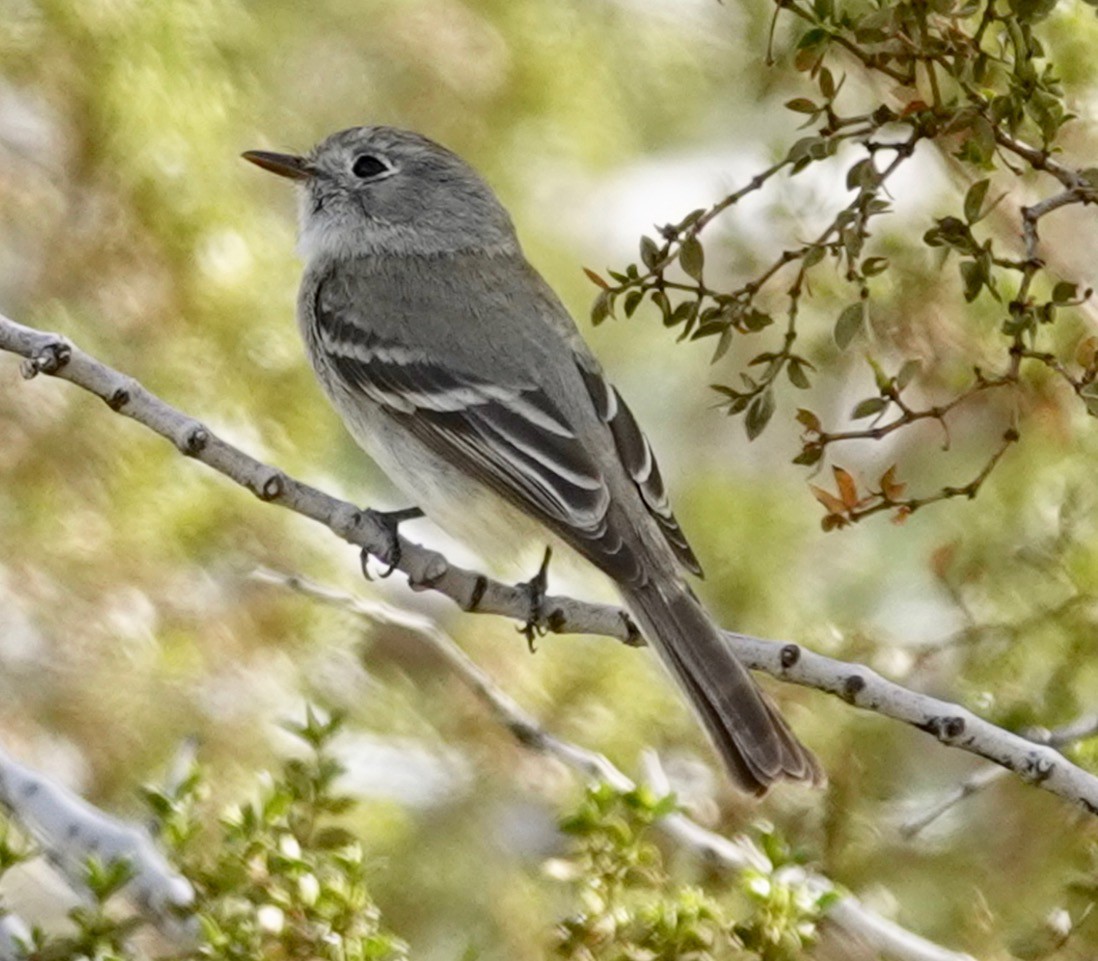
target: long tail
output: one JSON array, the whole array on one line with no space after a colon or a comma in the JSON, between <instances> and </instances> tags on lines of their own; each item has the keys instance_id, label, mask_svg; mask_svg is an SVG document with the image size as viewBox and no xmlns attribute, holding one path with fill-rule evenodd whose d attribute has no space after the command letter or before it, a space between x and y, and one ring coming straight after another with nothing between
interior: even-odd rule
<instances>
[{"instance_id":1,"label":"long tail","mask_svg":"<svg viewBox=\"0 0 1098 961\"><path fill-rule=\"evenodd\" d=\"M797 740L782 717L736 658L717 626L685 586L658 586L651 581L644 586L623 591L625 603L638 622L643 634L689 697L708 734L734 780L747 792L761 796L774 782L783 778L822 784L826 779L815 757Z\"/></svg>"}]
</instances>

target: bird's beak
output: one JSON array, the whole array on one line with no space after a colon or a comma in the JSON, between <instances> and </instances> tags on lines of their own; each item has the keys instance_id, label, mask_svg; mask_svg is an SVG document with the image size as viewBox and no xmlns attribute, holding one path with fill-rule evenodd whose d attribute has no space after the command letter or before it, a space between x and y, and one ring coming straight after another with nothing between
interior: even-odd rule
<instances>
[{"instance_id":1,"label":"bird's beak","mask_svg":"<svg viewBox=\"0 0 1098 961\"><path fill-rule=\"evenodd\" d=\"M308 180L316 173L315 169L304 157L265 151L247 151L242 154L243 158L264 169L283 177L295 180Z\"/></svg>"}]
</instances>

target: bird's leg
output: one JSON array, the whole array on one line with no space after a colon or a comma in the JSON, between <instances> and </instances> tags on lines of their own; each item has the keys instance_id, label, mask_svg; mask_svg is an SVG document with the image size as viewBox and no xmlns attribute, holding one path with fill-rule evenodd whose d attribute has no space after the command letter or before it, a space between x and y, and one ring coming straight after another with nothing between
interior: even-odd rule
<instances>
[{"instance_id":1,"label":"bird's leg","mask_svg":"<svg viewBox=\"0 0 1098 961\"><path fill-rule=\"evenodd\" d=\"M527 592L529 605L527 622L518 630L526 637L531 654L536 650L536 638L546 633L543 605L546 594L548 569L552 554L552 548L547 546L542 562L536 574L530 580L516 585Z\"/></svg>"},{"instance_id":2,"label":"bird's leg","mask_svg":"<svg viewBox=\"0 0 1098 961\"><path fill-rule=\"evenodd\" d=\"M401 562L401 550L399 536L399 525L404 522L426 516L418 506L404 509L391 511L381 511L370 509L365 511L366 516L384 528L388 541L384 556L378 555L389 567L379 575L383 578L389 577ZM370 552L363 547L361 554L361 563L363 575L368 580L372 579L368 569Z\"/></svg>"}]
</instances>

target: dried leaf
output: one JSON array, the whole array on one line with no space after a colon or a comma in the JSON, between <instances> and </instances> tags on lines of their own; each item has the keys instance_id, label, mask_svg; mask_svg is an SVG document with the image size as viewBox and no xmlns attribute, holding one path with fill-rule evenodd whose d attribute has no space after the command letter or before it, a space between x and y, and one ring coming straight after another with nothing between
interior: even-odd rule
<instances>
[{"instance_id":1,"label":"dried leaf","mask_svg":"<svg viewBox=\"0 0 1098 961\"><path fill-rule=\"evenodd\" d=\"M896 465L891 465L881 477L879 482L882 492L886 499L893 501L897 500L902 497L906 489L906 484L897 482L896 479Z\"/></svg>"},{"instance_id":2,"label":"dried leaf","mask_svg":"<svg viewBox=\"0 0 1098 961\"><path fill-rule=\"evenodd\" d=\"M830 514L841 515L845 513L847 509L846 505L839 498L827 491L815 485L809 485L811 491L818 501L827 509Z\"/></svg>"},{"instance_id":3,"label":"dried leaf","mask_svg":"<svg viewBox=\"0 0 1098 961\"><path fill-rule=\"evenodd\" d=\"M833 466L833 472L841 499L846 509L852 509L858 506L859 500L856 483L852 475L845 470L837 466Z\"/></svg>"},{"instance_id":4,"label":"dried leaf","mask_svg":"<svg viewBox=\"0 0 1098 961\"><path fill-rule=\"evenodd\" d=\"M609 288L609 284L598 274L589 268L583 267L582 269L588 278L595 284L604 290Z\"/></svg>"},{"instance_id":5,"label":"dried leaf","mask_svg":"<svg viewBox=\"0 0 1098 961\"><path fill-rule=\"evenodd\" d=\"M795 419L804 426L807 430L818 433L821 431L821 423L817 415L813 412L807 409L801 408L796 413Z\"/></svg>"}]
</instances>

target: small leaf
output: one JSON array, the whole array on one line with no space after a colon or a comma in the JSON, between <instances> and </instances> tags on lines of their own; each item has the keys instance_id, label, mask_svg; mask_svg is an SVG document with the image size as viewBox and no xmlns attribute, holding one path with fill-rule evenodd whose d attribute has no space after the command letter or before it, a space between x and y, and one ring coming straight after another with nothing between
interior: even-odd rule
<instances>
[{"instance_id":1,"label":"small leaf","mask_svg":"<svg viewBox=\"0 0 1098 961\"><path fill-rule=\"evenodd\" d=\"M775 410L775 404L772 391L768 389L752 401L747 410L745 426L749 440L753 440L759 436L767 425Z\"/></svg>"},{"instance_id":2,"label":"small leaf","mask_svg":"<svg viewBox=\"0 0 1098 961\"><path fill-rule=\"evenodd\" d=\"M769 326L773 323L773 318L768 314L754 308L743 316L742 321L743 326L747 331L756 332L761 330Z\"/></svg>"},{"instance_id":3,"label":"small leaf","mask_svg":"<svg viewBox=\"0 0 1098 961\"><path fill-rule=\"evenodd\" d=\"M872 416L881 412L887 408L889 401L883 397L878 396L864 399L856 405L851 415L854 420L861 419Z\"/></svg>"},{"instance_id":4,"label":"small leaf","mask_svg":"<svg viewBox=\"0 0 1098 961\"><path fill-rule=\"evenodd\" d=\"M823 453L823 448L817 444L808 444L803 449L792 461L795 464L806 466L812 466L819 462Z\"/></svg>"},{"instance_id":5,"label":"small leaf","mask_svg":"<svg viewBox=\"0 0 1098 961\"><path fill-rule=\"evenodd\" d=\"M807 375L804 370L803 366L798 360L790 360L786 367L787 375L791 383L796 387L800 389L809 389L811 385Z\"/></svg>"},{"instance_id":6,"label":"small leaf","mask_svg":"<svg viewBox=\"0 0 1098 961\"><path fill-rule=\"evenodd\" d=\"M821 431L821 423L817 415L813 412L804 408L802 408L797 411L795 419L805 427L809 431L817 433Z\"/></svg>"},{"instance_id":7,"label":"small leaf","mask_svg":"<svg viewBox=\"0 0 1098 961\"><path fill-rule=\"evenodd\" d=\"M813 114L818 110L817 106L812 101L805 98L798 97L787 101L784 106L791 111L804 114Z\"/></svg>"},{"instance_id":8,"label":"small leaf","mask_svg":"<svg viewBox=\"0 0 1098 961\"><path fill-rule=\"evenodd\" d=\"M966 193L963 206L965 219L970 225L976 223L979 219L988 190L990 181L986 178L973 184Z\"/></svg>"},{"instance_id":9,"label":"small leaf","mask_svg":"<svg viewBox=\"0 0 1098 961\"><path fill-rule=\"evenodd\" d=\"M592 324L597 326L601 323L610 315L612 307L612 296L609 291L604 291L599 294L594 303L591 310L591 318Z\"/></svg>"},{"instance_id":10,"label":"small leaf","mask_svg":"<svg viewBox=\"0 0 1098 961\"><path fill-rule=\"evenodd\" d=\"M829 492L815 485L809 485L811 491L818 501L832 514L841 515L845 513L847 509L843 501Z\"/></svg>"},{"instance_id":11,"label":"small leaf","mask_svg":"<svg viewBox=\"0 0 1098 961\"><path fill-rule=\"evenodd\" d=\"M862 272L867 277L875 276L887 269L889 262L887 257L871 257L862 262Z\"/></svg>"},{"instance_id":12,"label":"small leaf","mask_svg":"<svg viewBox=\"0 0 1098 961\"><path fill-rule=\"evenodd\" d=\"M601 276L589 268L583 267L582 269L588 278L595 284L604 290L609 288L609 284Z\"/></svg>"},{"instance_id":13,"label":"small leaf","mask_svg":"<svg viewBox=\"0 0 1098 961\"><path fill-rule=\"evenodd\" d=\"M624 310L626 317L632 317L636 309L642 300L644 295L644 291L635 289L629 292L626 296L624 303Z\"/></svg>"},{"instance_id":14,"label":"small leaf","mask_svg":"<svg viewBox=\"0 0 1098 961\"><path fill-rule=\"evenodd\" d=\"M685 273L696 280L701 281L704 264L704 250L696 236L689 236L682 242L679 252L679 258L680 264Z\"/></svg>"},{"instance_id":15,"label":"small leaf","mask_svg":"<svg viewBox=\"0 0 1098 961\"><path fill-rule=\"evenodd\" d=\"M911 359L904 362L899 371L896 377L896 387L901 391L907 387L915 376L921 371L921 362L915 359Z\"/></svg>"},{"instance_id":16,"label":"small leaf","mask_svg":"<svg viewBox=\"0 0 1098 961\"><path fill-rule=\"evenodd\" d=\"M960 265L960 270L964 286L964 294L966 302L973 302L979 295L984 285L984 273L977 261L963 261Z\"/></svg>"},{"instance_id":17,"label":"small leaf","mask_svg":"<svg viewBox=\"0 0 1098 961\"><path fill-rule=\"evenodd\" d=\"M640 254L642 262L650 269L653 269L658 260L659 254L659 249L656 243L650 238L646 236L642 236L640 243Z\"/></svg>"},{"instance_id":18,"label":"small leaf","mask_svg":"<svg viewBox=\"0 0 1098 961\"><path fill-rule=\"evenodd\" d=\"M1061 281L1055 285L1050 299L1055 303L1060 304L1070 303L1077 299L1078 285L1072 282L1066 281Z\"/></svg>"},{"instance_id":19,"label":"small leaf","mask_svg":"<svg viewBox=\"0 0 1098 961\"><path fill-rule=\"evenodd\" d=\"M821 69L818 80L819 86L822 94L829 100L835 96L836 90L835 82L829 68L825 67Z\"/></svg>"},{"instance_id":20,"label":"small leaf","mask_svg":"<svg viewBox=\"0 0 1098 961\"><path fill-rule=\"evenodd\" d=\"M713 355L710 361L711 365L717 363L727 352L731 345L733 337L733 332L731 327L724 327L719 336L718 342Z\"/></svg>"},{"instance_id":21,"label":"small leaf","mask_svg":"<svg viewBox=\"0 0 1098 961\"><path fill-rule=\"evenodd\" d=\"M833 472L841 499L847 509L852 509L858 505L859 501L856 484L852 475L845 470L837 466L833 466Z\"/></svg>"},{"instance_id":22,"label":"small leaf","mask_svg":"<svg viewBox=\"0 0 1098 961\"><path fill-rule=\"evenodd\" d=\"M836 323L834 331L834 339L840 350L845 350L863 328L865 311L864 302L860 301L850 305L842 311Z\"/></svg>"},{"instance_id":23,"label":"small leaf","mask_svg":"<svg viewBox=\"0 0 1098 961\"><path fill-rule=\"evenodd\" d=\"M881 491L888 500L893 501L898 500L903 494L906 488L906 484L896 482L896 465L891 465L881 477L879 483L880 483Z\"/></svg>"},{"instance_id":24,"label":"small leaf","mask_svg":"<svg viewBox=\"0 0 1098 961\"><path fill-rule=\"evenodd\" d=\"M808 269L814 266L823 260L827 249L822 245L812 245L802 259L803 268Z\"/></svg>"}]
</instances>

